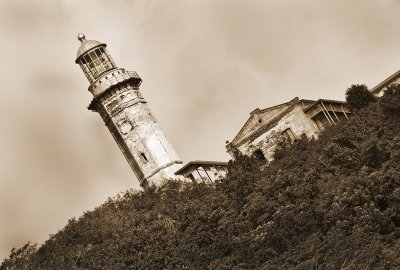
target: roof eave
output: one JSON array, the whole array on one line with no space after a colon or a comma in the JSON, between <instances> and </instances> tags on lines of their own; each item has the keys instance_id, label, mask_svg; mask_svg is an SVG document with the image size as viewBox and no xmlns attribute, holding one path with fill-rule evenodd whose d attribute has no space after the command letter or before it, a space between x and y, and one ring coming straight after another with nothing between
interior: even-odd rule
<instances>
[{"instance_id":1,"label":"roof eave","mask_svg":"<svg viewBox=\"0 0 400 270\"><path fill-rule=\"evenodd\" d=\"M176 170L175 175L177 175L185 171L191 166L194 165L208 165L223 166L227 166L228 164L228 162L214 161L206 161L194 160L196 161L191 161L186 164L181 168L177 171Z\"/></svg>"}]
</instances>

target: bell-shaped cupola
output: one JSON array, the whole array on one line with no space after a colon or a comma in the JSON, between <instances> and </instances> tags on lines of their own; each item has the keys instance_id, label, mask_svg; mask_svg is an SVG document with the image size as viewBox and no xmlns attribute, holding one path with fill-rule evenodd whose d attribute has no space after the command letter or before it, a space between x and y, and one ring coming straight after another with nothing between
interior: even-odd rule
<instances>
[{"instance_id":1,"label":"bell-shaped cupola","mask_svg":"<svg viewBox=\"0 0 400 270\"><path fill-rule=\"evenodd\" d=\"M86 40L84 34L79 34L78 38L81 43L77 53L76 63L79 64L88 79L90 83L92 83L103 74L108 71L116 68L115 64L113 60L109 54L106 48L107 45L94 40Z\"/></svg>"}]
</instances>

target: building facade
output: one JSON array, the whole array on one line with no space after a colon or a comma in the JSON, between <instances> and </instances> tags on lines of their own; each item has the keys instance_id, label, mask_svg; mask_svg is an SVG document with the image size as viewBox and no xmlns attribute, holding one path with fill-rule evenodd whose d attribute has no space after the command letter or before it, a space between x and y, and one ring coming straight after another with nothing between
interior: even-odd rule
<instances>
[{"instance_id":1,"label":"building facade","mask_svg":"<svg viewBox=\"0 0 400 270\"><path fill-rule=\"evenodd\" d=\"M295 140L304 134L309 138L317 138L320 132L328 126L335 125L341 120L347 118L350 113L344 102L331 100L325 100L321 99L316 101L295 98L288 102L261 110L258 108L250 113L250 117L238 133L231 142L227 142L226 148L228 153L234 158L233 152L237 149L244 154L251 156L253 155L260 159L272 160L274 152L279 141L284 140L291 142Z\"/></svg>"},{"instance_id":2,"label":"building facade","mask_svg":"<svg viewBox=\"0 0 400 270\"><path fill-rule=\"evenodd\" d=\"M295 98L288 102L261 110L258 108L251 112L249 118L241 129L231 142L227 141L226 148L227 152L234 158L233 153L236 149L249 156L253 155L261 159L272 160L273 154L279 141L282 140L294 141L303 134L310 138L318 138L319 133L327 127L334 125L343 120L348 118L351 113L347 107L344 101L320 99L316 101ZM399 70L378 84L369 91L379 98L390 84L400 84L400 70Z\"/></svg>"},{"instance_id":3,"label":"building facade","mask_svg":"<svg viewBox=\"0 0 400 270\"><path fill-rule=\"evenodd\" d=\"M197 161L191 161L185 165L174 174L180 175L187 179L197 183L204 182L214 182L221 179L225 177L228 171L227 166L228 168L228 162L210 161L201 161L195 160Z\"/></svg>"},{"instance_id":4,"label":"building facade","mask_svg":"<svg viewBox=\"0 0 400 270\"><path fill-rule=\"evenodd\" d=\"M176 175L176 171L181 168L181 161L152 113L146 101L141 94L139 87L142 81L136 72L117 67L106 49L106 44L93 40L86 40L84 34L79 34L78 38L81 42L75 62L79 64L90 83L88 90L93 94L93 99L88 108L92 111L99 113L138 179L142 187L146 187L150 183L159 184L162 180L173 179L182 179L182 176Z\"/></svg>"}]
</instances>

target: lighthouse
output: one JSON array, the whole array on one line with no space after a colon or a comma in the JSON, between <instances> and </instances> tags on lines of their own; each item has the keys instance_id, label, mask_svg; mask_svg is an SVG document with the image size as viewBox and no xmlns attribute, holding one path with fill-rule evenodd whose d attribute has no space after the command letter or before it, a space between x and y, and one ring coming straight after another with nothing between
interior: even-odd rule
<instances>
[{"instance_id":1,"label":"lighthouse","mask_svg":"<svg viewBox=\"0 0 400 270\"><path fill-rule=\"evenodd\" d=\"M77 53L76 62L82 69L90 84L88 89L94 97L87 109L99 113L138 179L142 187L146 187L150 184L159 185L162 180L177 179L184 178L174 173L182 167L182 162L166 137L162 129L152 113L146 101L141 94L139 87L143 81L136 72L117 67L114 61L108 52L105 43L93 40L86 40L85 34L79 34L78 39L81 43Z\"/></svg>"}]
</instances>

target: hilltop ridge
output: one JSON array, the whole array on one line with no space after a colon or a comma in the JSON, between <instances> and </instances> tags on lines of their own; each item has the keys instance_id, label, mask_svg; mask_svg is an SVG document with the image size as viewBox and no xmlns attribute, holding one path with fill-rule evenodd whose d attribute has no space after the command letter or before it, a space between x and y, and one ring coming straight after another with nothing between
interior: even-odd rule
<instances>
[{"instance_id":1,"label":"hilltop ridge","mask_svg":"<svg viewBox=\"0 0 400 270\"><path fill-rule=\"evenodd\" d=\"M145 191L128 191L113 198L78 219L71 219L66 226L38 248L29 244L13 252L0 266L0 270L7 269L394 269L400 267L400 192L400 86L394 85L388 89L382 98L357 112L352 118L324 131L318 140L299 139L291 145L282 145L275 154L275 160L266 165L255 158L237 154L235 161L229 161L227 177L215 183L188 183L169 181Z\"/></svg>"}]
</instances>

